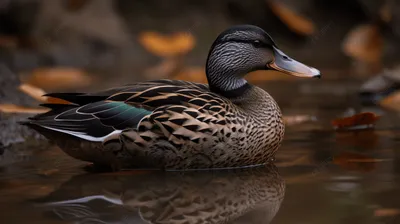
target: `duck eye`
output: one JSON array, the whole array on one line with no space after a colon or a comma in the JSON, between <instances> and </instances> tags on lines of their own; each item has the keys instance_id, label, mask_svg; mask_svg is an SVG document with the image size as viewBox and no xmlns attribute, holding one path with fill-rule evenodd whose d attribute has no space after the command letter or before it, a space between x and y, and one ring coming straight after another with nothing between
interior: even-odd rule
<instances>
[{"instance_id":1,"label":"duck eye","mask_svg":"<svg viewBox=\"0 0 400 224\"><path fill-rule=\"evenodd\" d=\"M262 45L261 41L257 40L254 40L252 44L253 44L254 47L258 48L262 47Z\"/></svg>"}]
</instances>

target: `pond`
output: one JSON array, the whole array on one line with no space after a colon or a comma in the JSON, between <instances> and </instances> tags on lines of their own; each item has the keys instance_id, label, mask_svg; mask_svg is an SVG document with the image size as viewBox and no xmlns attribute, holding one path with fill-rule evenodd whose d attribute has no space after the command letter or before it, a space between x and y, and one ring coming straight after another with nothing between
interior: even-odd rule
<instances>
[{"instance_id":1,"label":"pond","mask_svg":"<svg viewBox=\"0 0 400 224\"><path fill-rule=\"evenodd\" d=\"M113 173L93 173L87 164L68 157L59 149L47 143L30 145L25 143L12 149L19 160L0 167L0 220L4 223L202 223L245 223L249 224L268 223L278 224L349 223L400 223L400 200L400 150L400 119L398 114L375 108L363 108L358 105L356 92L361 80L349 80L341 78L330 78L327 73L328 78L319 80L281 81L272 82L263 85L278 102L284 114L289 116L308 115L316 117L313 121L290 125L286 129L285 140L277 155L275 164L249 169L241 169L226 171L182 172L132 171ZM381 116L375 129L355 132L335 132L331 125L331 120L344 115L351 109L358 111L373 111ZM32 149L34 153L26 153Z\"/></svg>"}]
</instances>

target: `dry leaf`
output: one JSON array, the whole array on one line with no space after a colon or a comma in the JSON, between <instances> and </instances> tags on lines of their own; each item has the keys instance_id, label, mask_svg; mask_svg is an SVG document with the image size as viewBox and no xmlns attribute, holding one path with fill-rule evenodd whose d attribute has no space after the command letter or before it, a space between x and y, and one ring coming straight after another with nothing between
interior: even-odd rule
<instances>
[{"instance_id":1,"label":"dry leaf","mask_svg":"<svg viewBox=\"0 0 400 224\"><path fill-rule=\"evenodd\" d=\"M379 119L379 116L371 112L363 112L365 113L361 113L348 117L336 119L332 121L332 124L336 130L356 130L365 129L369 128L374 127L375 122Z\"/></svg>"},{"instance_id":2,"label":"dry leaf","mask_svg":"<svg viewBox=\"0 0 400 224\"><path fill-rule=\"evenodd\" d=\"M45 89L50 90L59 90L65 88L77 88L87 86L91 84L93 80L90 76L83 71L79 69L71 68L40 68L35 70L27 77L20 78L26 83L36 87Z\"/></svg>"},{"instance_id":3,"label":"dry leaf","mask_svg":"<svg viewBox=\"0 0 400 224\"><path fill-rule=\"evenodd\" d=\"M183 55L187 54L191 50L192 50L195 45L195 38L189 33L177 33L170 35L163 35L156 32L144 32L139 35L139 42L150 52L158 56L163 57L173 57L179 55Z\"/></svg>"},{"instance_id":4,"label":"dry leaf","mask_svg":"<svg viewBox=\"0 0 400 224\"><path fill-rule=\"evenodd\" d=\"M353 29L346 37L343 42L342 48L344 53L359 60L367 63L371 63L380 64L380 60L382 55L383 49L383 39L378 27L374 25L366 24L368 25L361 25Z\"/></svg>"},{"instance_id":5,"label":"dry leaf","mask_svg":"<svg viewBox=\"0 0 400 224\"><path fill-rule=\"evenodd\" d=\"M43 96L47 93L45 91L37 87L33 86L29 84L21 84L19 87L20 90L26 94L39 101L47 103L62 104L70 104L70 102L60 99L51 97Z\"/></svg>"},{"instance_id":6,"label":"dry leaf","mask_svg":"<svg viewBox=\"0 0 400 224\"><path fill-rule=\"evenodd\" d=\"M0 111L4 113L19 113L32 114L36 114L43 113L48 111L48 109L44 108L33 108L21 106L16 105L12 104L0 104Z\"/></svg>"},{"instance_id":7,"label":"dry leaf","mask_svg":"<svg viewBox=\"0 0 400 224\"><path fill-rule=\"evenodd\" d=\"M46 102L47 100L47 99L44 95L46 94L45 91L37 87L33 86L29 84L22 84L19 86L19 90L20 90L26 94L37 100L42 102Z\"/></svg>"},{"instance_id":8,"label":"dry leaf","mask_svg":"<svg viewBox=\"0 0 400 224\"><path fill-rule=\"evenodd\" d=\"M267 2L275 14L293 31L300 34L305 35L312 35L315 31L315 26L312 21L305 17L298 14L294 11L286 6L282 3L278 1L274 0L267 0Z\"/></svg>"},{"instance_id":9,"label":"dry leaf","mask_svg":"<svg viewBox=\"0 0 400 224\"><path fill-rule=\"evenodd\" d=\"M397 91L393 93L381 100L379 103L382 107L393 110L400 111L400 91Z\"/></svg>"},{"instance_id":10,"label":"dry leaf","mask_svg":"<svg viewBox=\"0 0 400 224\"><path fill-rule=\"evenodd\" d=\"M374 216L377 217L381 217L396 216L400 214L400 209L392 208L379 208L381 209L376 209L374 212Z\"/></svg>"}]
</instances>

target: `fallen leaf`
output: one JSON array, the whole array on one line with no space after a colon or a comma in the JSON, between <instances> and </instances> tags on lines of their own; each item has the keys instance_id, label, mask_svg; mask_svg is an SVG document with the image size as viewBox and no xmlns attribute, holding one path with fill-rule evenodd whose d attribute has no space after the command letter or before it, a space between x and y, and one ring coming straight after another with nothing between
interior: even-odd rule
<instances>
[{"instance_id":1,"label":"fallen leaf","mask_svg":"<svg viewBox=\"0 0 400 224\"><path fill-rule=\"evenodd\" d=\"M378 27L370 24L365 24L367 25L362 25L358 26L349 32L349 33L343 41L342 48L345 54L352 57L364 62L369 63L380 64L380 62L383 50L383 39Z\"/></svg>"},{"instance_id":2,"label":"fallen leaf","mask_svg":"<svg viewBox=\"0 0 400 224\"><path fill-rule=\"evenodd\" d=\"M281 2L274 0L267 0L267 2L275 14L292 30L297 33L308 36L313 34L315 31L315 26L313 22L309 19L304 16L300 15L293 10L289 8Z\"/></svg>"},{"instance_id":3,"label":"fallen leaf","mask_svg":"<svg viewBox=\"0 0 400 224\"><path fill-rule=\"evenodd\" d=\"M336 130L357 130L370 128L374 127L375 122L379 119L379 116L371 112L364 112L349 117L339 118L332 121L332 124Z\"/></svg>"},{"instance_id":4,"label":"fallen leaf","mask_svg":"<svg viewBox=\"0 0 400 224\"><path fill-rule=\"evenodd\" d=\"M295 125L311 121L316 121L316 117L315 116L307 115L295 115L291 116L283 116L283 119L286 125Z\"/></svg>"},{"instance_id":5,"label":"fallen leaf","mask_svg":"<svg viewBox=\"0 0 400 224\"><path fill-rule=\"evenodd\" d=\"M44 113L48 111L48 109L44 108L33 108L20 106L12 104L0 104L0 111L4 113L18 113L33 114Z\"/></svg>"},{"instance_id":6,"label":"fallen leaf","mask_svg":"<svg viewBox=\"0 0 400 224\"><path fill-rule=\"evenodd\" d=\"M382 107L393 110L400 111L400 91L397 91L393 93L382 99L379 103Z\"/></svg>"},{"instance_id":7,"label":"fallen leaf","mask_svg":"<svg viewBox=\"0 0 400 224\"><path fill-rule=\"evenodd\" d=\"M19 87L20 90L33 98L41 102L57 104L70 104L70 102L60 99L57 98L44 96L46 93L45 91L39 88L29 84L21 84Z\"/></svg>"},{"instance_id":8,"label":"fallen leaf","mask_svg":"<svg viewBox=\"0 0 400 224\"><path fill-rule=\"evenodd\" d=\"M362 154L350 152L345 152L333 157L333 163L347 170L354 171L359 171L368 172L374 170L376 167L376 163L380 162L391 161L387 159L380 159L372 158Z\"/></svg>"},{"instance_id":9,"label":"fallen leaf","mask_svg":"<svg viewBox=\"0 0 400 224\"><path fill-rule=\"evenodd\" d=\"M400 209L392 208L379 208L381 209L376 209L374 212L374 216L377 217L381 217L396 216L400 214Z\"/></svg>"},{"instance_id":10,"label":"fallen leaf","mask_svg":"<svg viewBox=\"0 0 400 224\"><path fill-rule=\"evenodd\" d=\"M29 76L20 77L23 82L36 87L48 90L59 90L65 88L77 88L87 86L93 82L93 78L91 77L83 71L79 69L73 68L38 68L33 71Z\"/></svg>"},{"instance_id":11,"label":"fallen leaf","mask_svg":"<svg viewBox=\"0 0 400 224\"><path fill-rule=\"evenodd\" d=\"M19 90L20 90L26 94L39 101L46 102L47 100L48 99L44 96L42 96L46 94L46 92L45 91L37 87L33 86L29 84L22 84L19 86Z\"/></svg>"},{"instance_id":12,"label":"fallen leaf","mask_svg":"<svg viewBox=\"0 0 400 224\"><path fill-rule=\"evenodd\" d=\"M169 35L165 35L155 32L144 32L139 35L139 42L150 52L158 56L163 57L173 57L179 55L183 55L187 54L191 50L192 50L195 45L195 38L189 33L185 33L181 32Z\"/></svg>"}]
</instances>

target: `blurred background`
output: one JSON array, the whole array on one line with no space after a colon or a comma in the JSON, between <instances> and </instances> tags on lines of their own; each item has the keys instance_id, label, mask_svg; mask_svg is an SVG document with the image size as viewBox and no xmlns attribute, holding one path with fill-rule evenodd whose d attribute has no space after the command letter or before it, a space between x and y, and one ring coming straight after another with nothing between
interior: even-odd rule
<instances>
[{"instance_id":1,"label":"blurred background","mask_svg":"<svg viewBox=\"0 0 400 224\"><path fill-rule=\"evenodd\" d=\"M180 0L162 1L151 0L145 1L111 0L57 0L53 1L33 0L2 0L0 4L0 34L1 62L15 73L33 73L39 68L60 67L80 69L98 74L113 74L114 80L126 75L130 81L174 75L167 65L160 71L151 73L152 77L147 77L145 70L168 58L185 55L185 66L203 66L211 43L220 32L231 25L247 23L257 25L269 32L283 50L295 58L323 69L356 69L351 75L373 75L383 68L395 66L397 62L400 32L400 14L395 10L400 10L400 2L391 0L307 0L303 1L287 0L253 0L249 1L229 0L213 1L209 0L188 2Z\"/></svg>"},{"instance_id":2,"label":"blurred background","mask_svg":"<svg viewBox=\"0 0 400 224\"><path fill-rule=\"evenodd\" d=\"M390 0L206 0L199 1L168 0L0 0L0 178L0 187L6 189L0 196L4 202L0 214L13 220L36 216L19 216L20 202L29 197L48 194L60 183L83 171L75 167L81 163L67 156L46 141L37 141L42 137L16 122L46 110L36 105L56 100L42 95L48 92L88 92L144 80L164 78L206 82L204 67L209 48L218 34L230 26L243 23L256 25L266 30L285 53L299 61L319 69L324 77L320 80L301 79L274 72L254 72L245 78L267 90L277 101L283 112L287 126L285 141L277 156L277 164L288 185L285 201L275 223L324 223L375 223L372 218L387 218L387 223L396 223L400 210L394 195L400 195L399 188L400 155L399 151L400 71L400 1ZM370 119L372 123L381 117L375 130L347 132L334 132L332 127L338 117L346 117L366 110L376 112ZM24 214L33 213L30 205L23 208ZM30 147L30 136L36 143Z\"/></svg>"}]
</instances>

